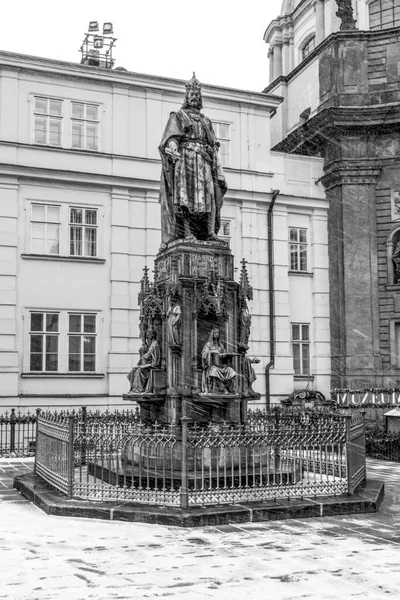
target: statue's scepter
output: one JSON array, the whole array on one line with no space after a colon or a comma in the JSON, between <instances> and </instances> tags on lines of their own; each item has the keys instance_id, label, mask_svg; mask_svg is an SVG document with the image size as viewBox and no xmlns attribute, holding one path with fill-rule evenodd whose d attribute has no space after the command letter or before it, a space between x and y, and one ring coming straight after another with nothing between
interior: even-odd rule
<instances>
[{"instance_id":1,"label":"statue's scepter","mask_svg":"<svg viewBox=\"0 0 400 600\"><path fill-rule=\"evenodd\" d=\"M180 158L180 153L179 153L175 142L171 143L170 142L170 146L165 148L165 152L171 161L172 161L173 167L172 187L173 203L176 207L178 204L176 198L175 187L176 189L175 180L175 171L176 163Z\"/></svg>"}]
</instances>

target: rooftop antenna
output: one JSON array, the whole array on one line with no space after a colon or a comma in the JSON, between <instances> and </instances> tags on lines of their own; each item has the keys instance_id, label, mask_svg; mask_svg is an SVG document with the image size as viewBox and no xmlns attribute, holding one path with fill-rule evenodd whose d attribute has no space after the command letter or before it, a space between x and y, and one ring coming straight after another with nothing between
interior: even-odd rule
<instances>
[{"instance_id":1,"label":"rooftop antenna","mask_svg":"<svg viewBox=\"0 0 400 600\"><path fill-rule=\"evenodd\" d=\"M99 21L90 21L89 24L87 33L86 33L80 49L82 55L81 64L90 66L94 66L109 69L113 68L115 61L112 57L112 50L117 39L113 37L113 24L110 22L104 22L102 29L102 34L99 33Z\"/></svg>"}]
</instances>

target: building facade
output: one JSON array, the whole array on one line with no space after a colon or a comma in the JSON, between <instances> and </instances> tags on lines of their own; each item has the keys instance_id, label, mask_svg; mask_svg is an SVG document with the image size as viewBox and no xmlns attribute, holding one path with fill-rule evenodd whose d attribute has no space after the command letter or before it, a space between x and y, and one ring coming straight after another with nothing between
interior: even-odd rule
<instances>
[{"instance_id":1,"label":"building facade","mask_svg":"<svg viewBox=\"0 0 400 600\"><path fill-rule=\"evenodd\" d=\"M138 360L139 336L139 312L137 299L144 266L151 269L160 244L160 213L158 199L161 165L157 147L170 112L181 107L185 87L182 81L90 66L0 52L0 337L1 407L111 406L122 403L122 394L128 391L127 373ZM270 114L277 110L282 100L278 96L203 85L204 112L212 119L221 144L220 153L229 188L223 208L221 234L229 241L237 264L245 257L254 292L250 354L258 357L256 388L265 403L265 367L270 359L267 217L273 190L279 190L273 211L274 287L276 357L269 382L273 401L307 385L328 395L330 389L327 230L327 205L322 188L315 185L321 169L321 159L270 152Z\"/></svg>"},{"instance_id":2,"label":"building facade","mask_svg":"<svg viewBox=\"0 0 400 600\"><path fill-rule=\"evenodd\" d=\"M275 50L285 45L285 31L289 30L289 48L293 48L292 59L272 68L273 79L264 92L282 95L284 99L273 120L272 149L295 155L324 157L319 186L324 186L329 204L328 230L330 277L330 308L333 385L341 388L398 387L400 379L400 219L399 205L400 191L399 167L400 87L400 0L360 0L352 3L355 26L340 21L335 14L339 5L332 0L303 1L295 3L283 2L281 16L268 27L264 39L270 43L271 60L275 66ZM316 41L307 48L307 39Z\"/></svg>"}]
</instances>

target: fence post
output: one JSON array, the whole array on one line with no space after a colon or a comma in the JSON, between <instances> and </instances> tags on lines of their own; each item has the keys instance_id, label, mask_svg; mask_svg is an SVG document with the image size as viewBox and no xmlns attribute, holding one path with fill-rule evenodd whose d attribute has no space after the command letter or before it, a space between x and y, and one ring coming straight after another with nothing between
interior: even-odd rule
<instances>
[{"instance_id":1,"label":"fence post","mask_svg":"<svg viewBox=\"0 0 400 600\"><path fill-rule=\"evenodd\" d=\"M36 427L35 444L35 451L34 470L34 475L36 475L36 468L38 449L38 441L39 433L38 431L39 427L38 423L41 410L40 408L36 408L36 419L35 423Z\"/></svg>"},{"instance_id":2,"label":"fence post","mask_svg":"<svg viewBox=\"0 0 400 600\"><path fill-rule=\"evenodd\" d=\"M87 464L87 459L86 455L87 451L86 438L86 430L87 412L87 408L86 406L82 406L82 412L81 439L83 440L81 443L81 462L82 466Z\"/></svg>"},{"instance_id":3,"label":"fence post","mask_svg":"<svg viewBox=\"0 0 400 600\"><path fill-rule=\"evenodd\" d=\"M366 409L362 409L364 410L361 410L362 415L363 427L363 432L364 452L364 462L363 460L364 465L364 469L365 479L366 477L366 472L367 474L366 465L366 436L365 427Z\"/></svg>"},{"instance_id":4,"label":"fence post","mask_svg":"<svg viewBox=\"0 0 400 600\"><path fill-rule=\"evenodd\" d=\"M188 475L187 471L188 467L187 461L187 457L188 429L188 423L189 419L187 416L187 401L186 397L182 397L182 415L181 419L182 427L182 450L181 457L182 461L181 472L181 490L180 505L183 510L188 508Z\"/></svg>"},{"instance_id":5,"label":"fence post","mask_svg":"<svg viewBox=\"0 0 400 600\"><path fill-rule=\"evenodd\" d=\"M11 453L15 452L15 431L16 423L15 408L11 408L10 423L10 451Z\"/></svg>"},{"instance_id":6,"label":"fence post","mask_svg":"<svg viewBox=\"0 0 400 600\"><path fill-rule=\"evenodd\" d=\"M347 473L348 495L353 495L354 489L352 478L352 470L353 458L352 453L351 430L351 421L352 415L347 413L344 416L346 420L346 453Z\"/></svg>"},{"instance_id":7,"label":"fence post","mask_svg":"<svg viewBox=\"0 0 400 600\"><path fill-rule=\"evenodd\" d=\"M67 498L72 499L73 495L74 473L74 414L68 416L68 431L67 454Z\"/></svg>"}]
</instances>

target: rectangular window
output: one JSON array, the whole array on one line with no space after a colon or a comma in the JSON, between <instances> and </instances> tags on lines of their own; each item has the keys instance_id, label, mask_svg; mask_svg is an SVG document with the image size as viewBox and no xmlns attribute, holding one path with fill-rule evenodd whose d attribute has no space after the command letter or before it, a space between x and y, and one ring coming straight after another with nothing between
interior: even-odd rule
<instances>
[{"instance_id":1,"label":"rectangular window","mask_svg":"<svg viewBox=\"0 0 400 600\"><path fill-rule=\"evenodd\" d=\"M228 220L221 220L221 224L220 229L218 235L223 238L230 239L231 235L231 222Z\"/></svg>"},{"instance_id":2,"label":"rectangular window","mask_svg":"<svg viewBox=\"0 0 400 600\"><path fill-rule=\"evenodd\" d=\"M222 166L230 166L230 124L217 122L213 122L213 125L216 136L220 144L219 151L219 159Z\"/></svg>"},{"instance_id":3,"label":"rectangular window","mask_svg":"<svg viewBox=\"0 0 400 600\"><path fill-rule=\"evenodd\" d=\"M70 221L69 228L70 256L97 257L98 226L97 209L70 207Z\"/></svg>"},{"instance_id":4,"label":"rectangular window","mask_svg":"<svg viewBox=\"0 0 400 600\"><path fill-rule=\"evenodd\" d=\"M48 312L32 312L30 315L30 331L29 335L30 339L29 343L30 353L30 371L37 372L58 372L59 332L59 314Z\"/></svg>"},{"instance_id":5,"label":"rectangular window","mask_svg":"<svg viewBox=\"0 0 400 600\"><path fill-rule=\"evenodd\" d=\"M34 143L55 146L61 146L62 142L62 127L63 105L63 101L61 100L42 97L34 97Z\"/></svg>"},{"instance_id":6,"label":"rectangular window","mask_svg":"<svg viewBox=\"0 0 400 600\"><path fill-rule=\"evenodd\" d=\"M68 338L68 371L73 372L94 372L96 368L96 314L79 314L71 313L69 315Z\"/></svg>"},{"instance_id":7,"label":"rectangular window","mask_svg":"<svg viewBox=\"0 0 400 600\"><path fill-rule=\"evenodd\" d=\"M41 254L60 255L60 206L55 205L39 204L33 203L31 206L31 252L34 254Z\"/></svg>"},{"instance_id":8,"label":"rectangular window","mask_svg":"<svg viewBox=\"0 0 400 600\"><path fill-rule=\"evenodd\" d=\"M310 347L309 324L292 324L291 328L292 338L292 343L293 365L295 375L310 375Z\"/></svg>"},{"instance_id":9,"label":"rectangular window","mask_svg":"<svg viewBox=\"0 0 400 600\"><path fill-rule=\"evenodd\" d=\"M99 146L99 107L96 105L77 102L71 102L71 126L72 148L92 150L97 151Z\"/></svg>"},{"instance_id":10,"label":"rectangular window","mask_svg":"<svg viewBox=\"0 0 400 600\"><path fill-rule=\"evenodd\" d=\"M294 271L307 272L308 265L307 264L307 229L297 228L289 228L289 270Z\"/></svg>"}]
</instances>

